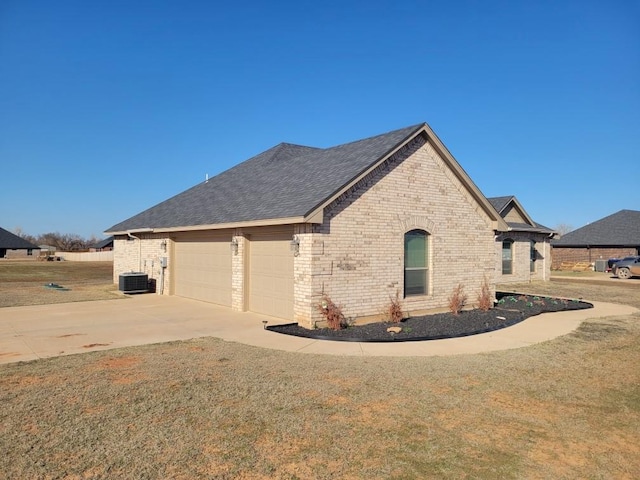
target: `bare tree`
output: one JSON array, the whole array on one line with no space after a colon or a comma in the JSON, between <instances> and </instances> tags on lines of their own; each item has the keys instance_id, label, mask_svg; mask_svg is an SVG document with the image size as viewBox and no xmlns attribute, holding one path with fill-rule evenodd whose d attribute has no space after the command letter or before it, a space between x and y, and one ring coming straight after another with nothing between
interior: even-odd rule
<instances>
[{"instance_id":1,"label":"bare tree","mask_svg":"<svg viewBox=\"0 0 640 480\"><path fill-rule=\"evenodd\" d=\"M51 233L46 233L38 235L38 241L40 245L47 245L55 247L57 249L61 249L59 240L60 234L56 232L49 232Z\"/></svg>"},{"instance_id":2,"label":"bare tree","mask_svg":"<svg viewBox=\"0 0 640 480\"><path fill-rule=\"evenodd\" d=\"M77 251L85 249L85 240L78 235L74 234L65 234L60 236L59 243L59 247L64 251Z\"/></svg>"},{"instance_id":3,"label":"bare tree","mask_svg":"<svg viewBox=\"0 0 640 480\"><path fill-rule=\"evenodd\" d=\"M13 233L18 236L30 242L37 245L37 238L24 232L22 228L18 226L19 227L15 227Z\"/></svg>"},{"instance_id":4,"label":"bare tree","mask_svg":"<svg viewBox=\"0 0 640 480\"><path fill-rule=\"evenodd\" d=\"M84 238L76 234L62 234L58 232L52 232L41 234L37 236L28 235L23 231L21 227L15 227L14 233L24 239L36 245L48 245L54 247L60 251L76 251L87 250L93 245L101 241L94 235L87 239Z\"/></svg>"},{"instance_id":5,"label":"bare tree","mask_svg":"<svg viewBox=\"0 0 640 480\"><path fill-rule=\"evenodd\" d=\"M54 246L57 250L64 251L76 251L85 250L89 247L89 242L76 234L61 234L58 232L52 232L43 234L38 237L39 244L44 244Z\"/></svg>"},{"instance_id":6,"label":"bare tree","mask_svg":"<svg viewBox=\"0 0 640 480\"><path fill-rule=\"evenodd\" d=\"M573 231L573 226L569 224L565 223L558 223L554 228L555 231L561 236L562 236L572 231Z\"/></svg>"},{"instance_id":7,"label":"bare tree","mask_svg":"<svg viewBox=\"0 0 640 480\"><path fill-rule=\"evenodd\" d=\"M92 234L86 241L86 248L89 248L93 246L101 241L101 238L98 237L94 234Z\"/></svg>"}]
</instances>

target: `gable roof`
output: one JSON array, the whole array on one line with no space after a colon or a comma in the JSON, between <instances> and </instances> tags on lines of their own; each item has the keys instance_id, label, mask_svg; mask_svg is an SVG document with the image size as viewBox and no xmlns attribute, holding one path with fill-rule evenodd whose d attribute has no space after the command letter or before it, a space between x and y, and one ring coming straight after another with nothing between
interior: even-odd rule
<instances>
[{"instance_id":1,"label":"gable roof","mask_svg":"<svg viewBox=\"0 0 640 480\"><path fill-rule=\"evenodd\" d=\"M128 219L109 228L105 233L120 234L136 231L170 231L313 222L321 223L323 208L419 134L428 137L455 174L467 188L493 221L497 228L506 226L486 199L427 124L423 123L360 140L328 148L318 148L282 143L245 161L226 171Z\"/></svg>"},{"instance_id":2,"label":"gable roof","mask_svg":"<svg viewBox=\"0 0 640 480\"><path fill-rule=\"evenodd\" d=\"M39 247L24 239L0 227L0 248L9 249L38 249Z\"/></svg>"},{"instance_id":3,"label":"gable roof","mask_svg":"<svg viewBox=\"0 0 640 480\"><path fill-rule=\"evenodd\" d=\"M500 214L504 210L511 200L515 198L514 196L502 196L500 197L487 197L487 199Z\"/></svg>"},{"instance_id":4,"label":"gable roof","mask_svg":"<svg viewBox=\"0 0 640 480\"><path fill-rule=\"evenodd\" d=\"M112 246L114 241L114 240L113 236L110 236L93 245L92 246L91 248L99 249L104 248L108 246Z\"/></svg>"},{"instance_id":5,"label":"gable roof","mask_svg":"<svg viewBox=\"0 0 640 480\"><path fill-rule=\"evenodd\" d=\"M561 238L552 242L553 246L567 247L572 246L582 247L589 246L640 246L640 211L632 210L622 210L566 234Z\"/></svg>"},{"instance_id":6,"label":"gable roof","mask_svg":"<svg viewBox=\"0 0 640 480\"><path fill-rule=\"evenodd\" d=\"M532 219L515 196L511 195L510 196L492 197L486 198L506 222L510 231L515 231L532 232L548 234L550 235L555 233L554 230L536 222ZM519 217L525 222L517 222L511 221L506 218L513 208L517 210Z\"/></svg>"}]
</instances>

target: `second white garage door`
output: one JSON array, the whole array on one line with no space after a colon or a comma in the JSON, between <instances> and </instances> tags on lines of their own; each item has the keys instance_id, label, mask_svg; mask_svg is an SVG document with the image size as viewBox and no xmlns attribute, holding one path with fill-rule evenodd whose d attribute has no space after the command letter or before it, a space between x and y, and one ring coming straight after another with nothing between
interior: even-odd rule
<instances>
[{"instance_id":1,"label":"second white garage door","mask_svg":"<svg viewBox=\"0 0 640 480\"><path fill-rule=\"evenodd\" d=\"M249 283L249 310L254 312L287 320L293 320L294 270L294 256L290 249L291 233L284 234L258 234L250 236Z\"/></svg>"},{"instance_id":2,"label":"second white garage door","mask_svg":"<svg viewBox=\"0 0 640 480\"><path fill-rule=\"evenodd\" d=\"M231 307L231 286L232 262L229 244L231 239L231 235L207 234L192 234L176 238L174 246L174 262L173 283L175 295L191 298Z\"/></svg>"}]
</instances>

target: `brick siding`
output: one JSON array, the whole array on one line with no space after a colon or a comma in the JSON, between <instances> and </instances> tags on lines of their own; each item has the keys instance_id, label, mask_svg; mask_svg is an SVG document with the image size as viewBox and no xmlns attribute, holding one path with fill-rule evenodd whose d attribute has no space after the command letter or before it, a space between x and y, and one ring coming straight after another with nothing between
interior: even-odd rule
<instances>
[{"instance_id":1,"label":"brick siding","mask_svg":"<svg viewBox=\"0 0 640 480\"><path fill-rule=\"evenodd\" d=\"M6 249L5 258L10 259L17 259L15 258L24 259L32 259L36 260L38 258L40 250L38 249ZM31 254L28 253L31 252Z\"/></svg>"},{"instance_id":2,"label":"brick siding","mask_svg":"<svg viewBox=\"0 0 640 480\"><path fill-rule=\"evenodd\" d=\"M495 245L497 262L496 263L496 274L495 278L496 282L502 284L528 282L538 280L544 281L549 280L551 267L550 241L547 234L524 232L508 232L497 236ZM512 256L512 274L502 274L502 244L505 239L513 239ZM535 241L536 255L535 268L534 272L531 272L530 258L530 244L531 240Z\"/></svg>"},{"instance_id":3,"label":"brick siding","mask_svg":"<svg viewBox=\"0 0 640 480\"><path fill-rule=\"evenodd\" d=\"M484 279L489 281L491 295L495 294L496 268L500 266L501 258L491 218L479 205L429 142L419 136L325 208L322 224L299 224L293 226L293 233L299 238L299 252L294 261L294 320L307 327L322 323L322 316L316 307L324 293L342 307L346 316L352 319L379 317L397 292L404 296L404 234L410 230L419 229L428 232L428 294L402 298L402 308L409 316L447 307L449 297L456 286L462 283L470 304L475 303ZM161 273L160 258L169 257L169 268L165 269L164 294L170 293L171 257L171 240L169 234L136 234L141 240L118 236L114 239L114 283L121 273L136 271L147 273L151 279L158 279ZM238 240L238 254L232 253L232 309L243 311L246 307L246 277L248 256L242 229L233 232ZM548 259L547 246L541 242L541 255ZM528 241L525 257L528 272ZM519 245L514 259L521 258Z\"/></svg>"},{"instance_id":4,"label":"brick siding","mask_svg":"<svg viewBox=\"0 0 640 480\"><path fill-rule=\"evenodd\" d=\"M308 325L323 321L321 314L310 307L319 302L322 294L326 294L342 307L345 315L353 319L380 315L398 291L402 298L404 286L404 234L413 229L421 229L429 233L429 250L428 295L407 297L402 300L403 309L409 314L446 307L451 293L458 283L463 285L471 303L475 301L484 278L488 279L493 292L495 264L494 233L491 220L452 173L433 147L421 138L417 138L326 208L323 225L314 225L313 233L305 242L305 255L311 255L311 305L306 308L307 314L297 311L296 321ZM305 292L305 303L309 293L308 286ZM309 281L307 276L296 280Z\"/></svg>"},{"instance_id":5,"label":"brick siding","mask_svg":"<svg viewBox=\"0 0 640 480\"><path fill-rule=\"evenodd\" d=\"M638 247L593 247L589 248L585 247L581 248L577 247L552 247L552 269L558 269L562 262L586 262L595 263L596 260L607 260L610 258L622 258L628 256L636 255L640 254L640 246Z\"/></svg>"},{"instance_id":6,"label":"brick siding","mask_svg":"<svg viewBox=\"0 0 640 480\"><path fill-rule=\"evenodd\" d=\"M163 294L169 294L171 264L164 271L164 278L162 279L161 257L165 257L169 260L170 240L165 234L135 234L140 240L130 238L126 236L115 236L114 241L114 283L118 283L120 274L132 272L139 272L147 274L150 281L154 282L159 291L162 282Z\"/></svg>"}]
</instances>

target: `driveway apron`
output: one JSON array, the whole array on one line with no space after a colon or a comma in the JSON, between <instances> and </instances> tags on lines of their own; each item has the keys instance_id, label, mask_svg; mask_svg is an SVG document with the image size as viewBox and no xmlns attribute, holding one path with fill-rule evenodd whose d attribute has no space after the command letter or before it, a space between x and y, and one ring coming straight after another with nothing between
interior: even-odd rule
<instances>
[{"instance_id":1,"label":"driveway apron","mask_svg":"<svg viewBox=\"0 0 640 480\"><path fill-rule=\"evenodd\" d=\"M264 329L264 322L271 325L285 322L278 319L248 312L237 312L225 307L178 297L144 294L113 300L19 307L0 308L0 363L27 361L57 356L211 336L252 346L300 353L361 356L423 356L469 354L523 347L555 338L573 332L585 319L617 315L629 315L638 310L628 306L596 302L593 309L544 314L530 318L516 325L501 330L468 337L417 342L385 343L343 342L309 339L284 335Z\"/></svg>"}]
</instances>

